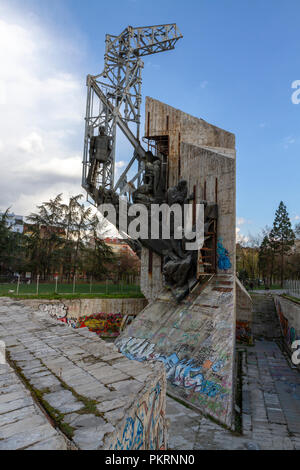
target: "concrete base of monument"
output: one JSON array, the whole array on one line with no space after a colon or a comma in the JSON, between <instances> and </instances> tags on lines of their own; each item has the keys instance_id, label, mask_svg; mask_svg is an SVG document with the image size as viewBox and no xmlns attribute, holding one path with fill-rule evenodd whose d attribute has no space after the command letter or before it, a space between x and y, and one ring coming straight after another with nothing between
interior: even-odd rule
<instances>
[{"instance_id":1,"label":"concrete base of monument","mask_svg":"<svg viewBox=\"0 0 300 470\"><path fill-rule=\"evenodd\" d=\"M212 277L206 286L197 285L190 295L179 304L174 301L171 294L164 288L156 299L150 303L124 331L115 343L119 349L127 357L141 362L151 360L162 362L165 366L167 377L167 385L169 393L194 408L212 417L219 422L231 428L233 423L235 343L236 320L235 315L235 280L233 275L221 274Z\"/></svg>"}]
</instances>

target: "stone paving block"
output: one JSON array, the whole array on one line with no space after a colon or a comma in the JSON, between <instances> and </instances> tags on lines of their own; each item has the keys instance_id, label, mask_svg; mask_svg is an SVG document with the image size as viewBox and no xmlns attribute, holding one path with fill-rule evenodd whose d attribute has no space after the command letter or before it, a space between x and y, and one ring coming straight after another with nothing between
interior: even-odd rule
<instances>
[{"instance_id":1,"label":"stone paving block","mask_svg":"<svg viewBox=\"0 0 300 470\"><path fill-rule=\"evenodd\" d=\"M81 385L83 386L76 387L76 392L81 395L93 400L97 400L101 399L102 395L107 393L107 389L105 387L98 383L98 384L92 387Z\"/></svg>"},{"instance_id":2,"label":"stone paving block","mask_svg":"<svg viewBox=\"0 0 300 470\"><path fill-rule=\"evenodd\" d=\"M14 383L5 387L0 387L0 396L5 395L5 394L14 392L23 391L24 388L20 382L18 383Z\"/></svg>"},{"instance_id":3,"label":"stone paving block","mask_svg":"<svg viewBox=\"0 0 300 470\"><path fill-rule=\"evenodd\" d=\"M122 358L124 358L123 354L116 352L117 353L112 353L104 356L100 359L103 361L110 361Z\"/></svg>"},{"instance_id":4,"label":"stone paving block","mask_svg":"<svg viewBox=\"0 0 300 470\"><path fill-rule=\"evenodd\" d=\"M0 377L0 388L4 388L15 383L17 383L17 380L14 374L13 373L10 373L6 374L2 374Z\"/></svg>"},{"instance_id":5,"label":"stone paving block","mask_svg":"<svg viewBox=\"0 0 300 470\"><path fill-rule=\"evenodd\" d=\"M118 382L123 381L128 379L128 375L125 374L121 372L117 372L111 374L106 377L103 377L99 378L100 382L104 384L105 385L112 384Z\"/></svg>"},{"instance_id":6,"label":"stone paving block","mask_svg":"<svg viewBox=\"0 0 300 470\"><path fill-rule=\"evenodd\" d=\"M291 437L291 440L293 444L295 450L300 450L300 436L299 438L293 437Z\"/></svg>"},{"instance_id":7,"label":"stone paving block","mask_svg":"<svg viewBox=\"0 0 300 470\"><path fill-rule=\"evenodd\" d=\"M120 382L116 382L112 384L111 383L111 387L116 390L121 391L126 395L135 394L139 392L142 388L143 386L144 385L139 382L135 380L124 380Z\"/></svg>"},{"instance_id":8,"label":"stone paving block","mask_svg":"<svg viewBox=\"0 0 300 470\"><path fill-rule=\"evenodd\" d=\"M8 403L15 400L20 399L24 397L24 392L21 388L19 391L10 392L10 393L1 394L0 397L0 410L2 406L2 404Z\"/></svg>"},{"instance_id":9,"label":"stone paving block","mask_svg":"<svg viewBox=\"0 0 300 470\"><path fill-rule=\"evenodd\" d=\"M0 428L1 430L1 426L15 422L20 420L28 416L34 416L37 411L36 407L33 404L13 411L2 414L0 414Z\"/></svg>"},{"instance_id":10,"label":"stone paving block","mask_svg":"<svg viewBox=\"0 0 300 470\"><path fill-rule=\"evenodd\" d=\"M104 426L106 422L102 417L96 416L93 414L83 414L81 415L76 413L72 413L65 416L63 421L69 424L73 427L78 429L81 428L92 428Z\"/></svg>"},{"instance_id":11,"label":"stone paving block","mask_svg":"<svg viewBox=\"0 0 300 470\"><path fill-rule=\"evenodd\" d=\"M110 411L123 407L126 403L126 401L125 400L121 400L118 398L119 399L107 400L109 401L104 401L96 406L99 412L106 412Z\"/></svg>"},{"instance_id":12,"label":"stone paving block","mask_svg":"<svg viewBox=\"0 0 300 470\"><path fill-rule=\"evenodd\" d=\"M31 385L35 388L39 390L49 389L49 390L53 391L57 391L62 388L60 381L55 377L52 375L42 376L44 377L33 378L29 379Z\"/></svg>"},{"instance_id":13,"label":"stone paving block","mask_svg":"<svg viewBox=\"0 0 300 470\"><path fill-rule=\"evenodd\" d=\"M281 409L269 408L267 408L268 420L272 423L285 424L286 422L285 416L284 415Z\"/></svg>"},{"instance_id":14,"label":"stone paving block","mask_svg":"<svg viewBox=\"0 0 300 470\"><path fill-rule=\"evenodd\" d=\"M0 364L0 377L3 374L7 374L9 372L9 368L8 364Z\"/></svg>"},{"instance_id":15,"label":"stone paving block","mask_svg":"<svg viewBox=\"0 0 300 470\"><path fill-rule=\"evenodd\" d=\"M62 413L68 413L82 409L84 406L83 402L78 401L70 391L66 390L62 390L48 394L44 394L43 399L47 401L53 408L58 409Z\"/></svg>"},{"instance_id":16,"label":"stone paving block","mask_svg":"<svg viewBox=\"0 0 300 470\"><path fill-rule=\"evenodd\" d=\"M67 444L63 436L53 436L52 438L46 439L26 448L25 450L67 450L68 448Z\"/></svg>"},{"instance_id":17,"label":"stone paving block","mask_svg":"<svg viewBox=\"0 0 300 470\"><path fill-rule=\"evenodd\" d=\"M57 434L50 424L47 423L37 427L29 433L30 432L22 432L14 435L7 439L0 441L0 450L15 450L22 449L41 441L49 438Z\"/></svg>"},{"instance_id":18,"label":"stone paving block","mask_svg":"<svg viewBox=\"0 0 300 470\"><path fill-rule=\"evenodd\" d=\"M288 429L286 425L282 424L270 423L269 427L272 433L272 435L285 436L289 435L288 434Z\"/></svg>"},{"instance_id":19,"label":"stone paving block","mask_svg":"<svg viewBox=\"0 0 300 470\"><path fill-rule=\"evenodd\" d=\"M294 446L290 438L286 437L285 438L273 437L272 442L272 449L275 450L294 450Z\"/></svg>"},{"instance_id":20,"label":"stone paving block","mask_svg":"<svg viewBox=\"0 0 300 470\"><path fill-rule=\"evenodd\" d=\"M124 410L123 408L119 408L105 413L104 415L105 419L106 419L114 425L122 419L124 418L125 414Z\"/></svg>"},{"instance_id":21,"label":"stone paving block","mask_svg":"<svg viewBox=\"0 0 300 470\"><path fill-rule=\"evenodd\" d=\"M1 426L0 431L0 440L8 438L12 436L17 433L26 432L30 433L35 428L40 425L45 424L45 417L41 415L35 414L34 416L26 417L17 421L18 422L11 423Z\"/></svg>"},{"instance_id":22,"label":"stone paving block","mask_svg":"<svg viewBox=\"0 0 300 470\"><path fill-rule=\"evenodd\" d=\"M83 450L96 450L102 446L105 435L114 431L114 427L108 423L103 426L79 429L74 432L73 440L78 447Z\"/></svg>"},{"instance_id":23,"label":"stone paving block","mask_svg":"<svg viewBox=\"0 0 300 470\"><path fill-rule=\"evenodd\" d=\"M0 409L0 415L4 413L8 413L8 412L16 410L21 408L26 407L32 404L32 399L29 397L28 397L24 396L26 397L20 399L14 400L10 402L6 403L2 403Z\"/></svg>"}]
</instances>

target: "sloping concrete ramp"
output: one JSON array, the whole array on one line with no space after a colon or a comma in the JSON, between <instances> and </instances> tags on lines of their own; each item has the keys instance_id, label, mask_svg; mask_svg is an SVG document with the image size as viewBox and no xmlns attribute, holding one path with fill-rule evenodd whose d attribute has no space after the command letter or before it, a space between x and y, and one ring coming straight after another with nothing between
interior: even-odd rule
<instances>
[{"instance_id":1,"label":"sloping concrete ramp","mask_svg":"<svg viewBox=\"0 0 300 470\"><path fill-rule=\"evenodd\" d=\"M167 373L169 394L183 401L204 413L213 417L227 426L232 427L233 415L233 386L235 337L235 284L233 275L214 275L204 287L197 285L189 296L178 305L173 299L170 294L165 288L154 301L150 303L126 329L118 339L116 343L120 351L129 358L140 361L155 360L163 362Z\"/></svg>"}]
</instances>

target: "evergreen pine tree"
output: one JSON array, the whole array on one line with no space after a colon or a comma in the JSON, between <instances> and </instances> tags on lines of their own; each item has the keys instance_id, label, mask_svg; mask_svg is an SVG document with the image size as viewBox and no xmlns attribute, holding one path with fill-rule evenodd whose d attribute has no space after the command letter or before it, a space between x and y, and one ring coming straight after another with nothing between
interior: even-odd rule
<instances>
[{"instance_id":1,"label":"evergreen pine tree","mask_svg":"<svg viewBox=\"0 0 300 470\"><path fill-rule=\"evenodd\" d=\"M275 252L280 255L280 273L281 287L283 287L284 271L284 256L289 253L290 249L294 244L295 239L295 235L293 230L285 204L281 201L277 210L275 216L272 229L269 236L270 242L275 246Z\"/></svg>"}]
</instances>

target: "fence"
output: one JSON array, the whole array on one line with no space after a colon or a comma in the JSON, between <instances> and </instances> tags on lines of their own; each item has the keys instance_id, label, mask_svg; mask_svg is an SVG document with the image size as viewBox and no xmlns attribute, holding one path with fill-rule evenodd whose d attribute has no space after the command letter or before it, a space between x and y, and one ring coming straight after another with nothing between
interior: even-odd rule
<instances>
[{"instance_id":1,"label":"fence","mask_svg":"<svg viewBox=\"0 0 300 470\"><path fill-rule=\"evenodd\" d=\"M75 294L116 295L140 295L141 293L139 284L135 283L128 283L124 281L119 281L117 284L110 280L102 281L96 281L91 278L88 280L77 279L75 275L72 281L64 281L58 278L53 281L41 281L38 275L37 279L32 280L19 277L12 279L0 279L0 295L12 294L17 295L36 295L47 294L51 295L56 294Z\"/></svg>"},{"instance_id":2,"label":"fence","mask_svg":"<svg viewBox=\"0 0 300 470\"><path fill-rule=\"evenodd\" d=\"M294 297L300 298L300 281L298 280L287 280L285 281L284 282L284 289L285 289L287 294Z\"/></svg>"}]
</instances>

